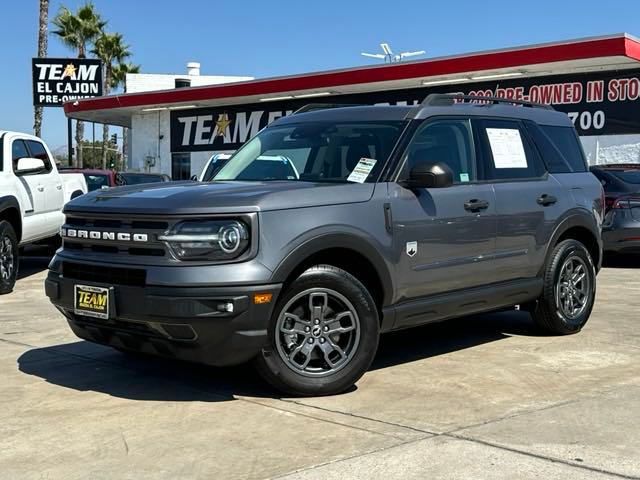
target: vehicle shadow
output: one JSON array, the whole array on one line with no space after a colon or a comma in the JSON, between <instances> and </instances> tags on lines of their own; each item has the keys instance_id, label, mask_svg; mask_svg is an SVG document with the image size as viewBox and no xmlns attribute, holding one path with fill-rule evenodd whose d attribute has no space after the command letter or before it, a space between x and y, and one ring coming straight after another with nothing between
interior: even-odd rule
<instances>
[{"instance_id":1,"label":"vehicle shadow","mask_svg":"<svg viewBox=\"0 0 640 480\"><path fill-rule=\"evenodd\" d=\"M18 358L18 367L21 372L39 377L52 384L80 391L93 391L131 400L160 401L198 401L213 402L234 400L238 396L265 398L280 398L277 392L263 382L250 365L224 368L217 368L139 355L124 354L109 348L83 341L29 350ZM378 354L370 370L378 370L432 357L504 339L512 335L537 335L529 315L523 312L511 311L470 317L401 331L382 336Z\"/></svg>"},{"instance_id":2,"label":"vehicle shadow","mask_svg":"<svg viewBox=\"0 0 640 480\"><path fill-rule=\"evenodd\" d=\"M48 247L34 246L27 246L24 249L20 257L17 279L19 280L24 279L41 272L47 269L47 268L52 256Z\"/></svg>"},{"instance_id":3,"label":"vehicle shadow","mask_svg":"<svg viewBox=\"0 0 640 480\"><path fill-rule=\"evenodd\" d=\"M603 268L640 268L640 255L629 255L631 254L623 255L618 254L616 255L606 254L603 258Z\"/></svg>"}]
</instances>

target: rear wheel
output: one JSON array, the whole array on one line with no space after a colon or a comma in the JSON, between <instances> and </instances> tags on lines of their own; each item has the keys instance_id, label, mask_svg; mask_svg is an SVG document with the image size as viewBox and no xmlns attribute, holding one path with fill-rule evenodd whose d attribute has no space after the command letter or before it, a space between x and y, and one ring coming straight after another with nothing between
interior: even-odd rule
<instances>
[{"instance_id":1,"label":"rear wheel","mask_svg":"<svg viewBox=\"0 0 640 480\"><path fill-rule=\"evenodd\" d=\"M545 271L543 293L532 308L531 314L536 323L544 330L550 333L563 335L575 333L581 330L586 323L590 315L594 304L596 289L596 269L590 254L583 244L573 239L569 239L561 242L554 248Z\"/></svg>"},{"instance_id":2,"label":"rear wheel","mask_svg":"<svg viewBox=\"0 0 640 480\"><path fill-rule=\"evenodd\" d=\"M17 278L19 255L18 243L14 228L8 221L0 221L0 294L10 293L13 289Z\"/></svg>"},{"instance_id":3,"label":"rear wheel","mask_svg":"<svg viewBox=\"0 0 640 480\"><path fill-rule=\"evenodd\" d=\"M377 308L369 292L355 277L336 267L320 264L307 270L285 290L275 309L269 328L269 344L256 359L256 365L259 372L272 386L284 392L295 395L328 395L342 392L352 386L368 369L375 355L378 343L379 327Z\"/></svg>"}]
</instances>

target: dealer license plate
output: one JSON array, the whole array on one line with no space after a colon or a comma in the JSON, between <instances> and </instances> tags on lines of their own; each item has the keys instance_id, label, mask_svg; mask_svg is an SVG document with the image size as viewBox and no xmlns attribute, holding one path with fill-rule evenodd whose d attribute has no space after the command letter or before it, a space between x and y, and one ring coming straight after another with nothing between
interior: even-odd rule
<instances>
[{"instance_id":1,"label":"dealer license plate","mask_svg":"<svg viewBox=\"0 0 640 480\"><path fill-rule=\"evenodd\" d=\"M88 316L101 319L109 319L109 309L110 301L108 288L83 285L75 285L74 296L74 310L76 314Z\"/></svg>"}]
</instances>

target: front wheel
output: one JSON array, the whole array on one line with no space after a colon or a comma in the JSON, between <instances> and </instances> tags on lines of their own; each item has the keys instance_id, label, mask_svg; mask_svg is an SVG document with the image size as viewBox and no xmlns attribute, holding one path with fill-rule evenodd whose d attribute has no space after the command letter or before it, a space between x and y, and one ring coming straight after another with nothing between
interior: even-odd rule
<instances>
[{"instance_id":1,"label":"front wheel","mask_svg":"<svg viewBox=\"0 0 640 480\"><path fill-rule=\"evenodd\" d=\"M543 293L532 309L531 314L535 322L544 330L550 333L564 335L579 332L586 323L591 313L594 304L596 289L596 269L590 254L583 244L578 241L570 239L560 242L554 249L545 270Z\"/></svg>"},{"instance_id":2,"label":"front wheel","mask_svg":"<svg viewBox=\"0 0 640 480\"><path fill-rule=\"evenodd\" d=\"M6 294L13 290L17 278L18 264L18 243L14 228L8 221L0 221L0 294Z\"/></svg>"},{"instance_id":3,"label":"front wheel","mask_svg":"<svg viewBox=\"0 0 640 480\"><path fill-rule=\"evenodd\" d=\"M329 265L318 265L307 270L285 290L274 311L269 328L269 344L256 359L257 370L266 381L279 390L294 395L328 395L343 392L352 386L368 369L377 351L379 332L379 320L376 305L367 289L357 279L347 272Z\"/></svg>"}]
</instances>

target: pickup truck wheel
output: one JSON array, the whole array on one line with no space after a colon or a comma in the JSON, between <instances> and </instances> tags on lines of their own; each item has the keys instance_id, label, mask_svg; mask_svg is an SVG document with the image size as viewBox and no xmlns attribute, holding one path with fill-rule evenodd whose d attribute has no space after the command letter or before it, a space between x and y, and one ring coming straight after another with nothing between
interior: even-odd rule
<instances>
[{"instance_id":1,"label":"pickup truck wheel","mask_svg":"<svg viewBox=\"0 0 640 480\"><path fill-rule=\"evenodd\" d=\"M372 297L363 284L346 271L327 265L318 265L307 270L284 291L274 311L269 328L269 344L256 359L257 370L265 380L277 389L292 395L327 395L339 393L348 389L366 372L374 358L378 346L379 328L378 312Z\"/></svg>"},{"instance_id":2,"label":"pickup truck wheel","mask_svg":"<svg viewBox=\"0 0 640 480\"><path fill-rule=\"evenodd\" d=\"M531 313L534 320L542 329L549 333L563 335L579 332L588 320L594 304L596 289L596 269L590 254L583 244L578 241L570 239L559 243L553 250L548 264L545 270L543 293L533 307Z\"/></svg>"},{"instance_id":3,"label":"pickup truck wheel","mask_svg":"<svg viewBox=\"0 0 640 480\"><path fill-rule=\"evenodd\" d=\"M13 290L17 277L19 256L18 241L13 227L8 221L0 221L0 294L6 294Z\"/></svg>"}]
</instances>

